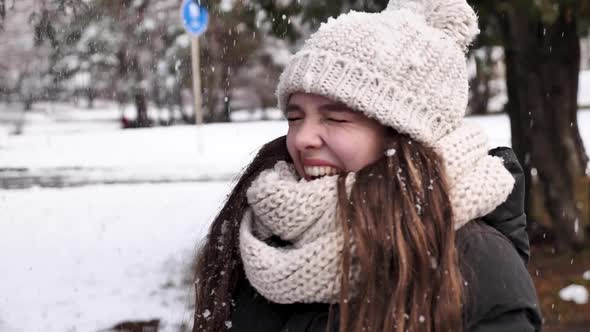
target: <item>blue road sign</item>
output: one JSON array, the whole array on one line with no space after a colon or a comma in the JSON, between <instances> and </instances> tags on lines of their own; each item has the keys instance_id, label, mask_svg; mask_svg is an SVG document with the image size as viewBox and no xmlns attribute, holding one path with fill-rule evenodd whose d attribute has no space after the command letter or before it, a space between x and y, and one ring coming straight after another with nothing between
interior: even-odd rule
<instances>
[{"instance_id":1,"label":"blue road sign","mask_svg":"<svg viewBox=\"0 0 590 332\"><path fill-rule=\"evenodd\" d=\"M201 35L206 29L208 22L208 11L204 7L199 5L196 0L184 0L181 9L181 13L183 24L187 32L192 35L197 36Z\"/></svg>"}]
</instances>

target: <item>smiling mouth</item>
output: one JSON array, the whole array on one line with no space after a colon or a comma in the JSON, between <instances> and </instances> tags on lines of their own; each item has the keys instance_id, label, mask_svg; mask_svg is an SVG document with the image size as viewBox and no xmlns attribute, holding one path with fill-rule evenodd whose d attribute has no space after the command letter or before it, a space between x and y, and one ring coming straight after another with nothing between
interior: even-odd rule
<instances>
[{"instance_id":1,"label":"smiling mouth","mask_svg":"<svg viewBox=\"0 0 590 332\"><path fill-rule=\"evenodd\" d=\"M327 176L336 175L342 172L338 169L330 166L304 166L304 173L312 179L322 178L320 177Z\"/></svg>"}]
</instances>

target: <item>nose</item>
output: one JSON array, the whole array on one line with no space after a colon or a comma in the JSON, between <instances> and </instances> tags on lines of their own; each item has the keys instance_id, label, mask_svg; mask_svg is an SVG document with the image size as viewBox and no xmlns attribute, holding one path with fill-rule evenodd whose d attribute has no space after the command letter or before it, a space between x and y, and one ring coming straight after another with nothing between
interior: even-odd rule
<instances>
[{"instance_id":1,"label":"nose","mask_svg":"<svg viewBox=\"0 0 590 332\"><path fill-rule=\"evenodd\" d=\"M307 119L296 129L295 136L295 145L297 149L301 151L313 149L316 149L322 146L323 140L322 126L318 124L313 121Z\"/></svg>"}]
</instances>

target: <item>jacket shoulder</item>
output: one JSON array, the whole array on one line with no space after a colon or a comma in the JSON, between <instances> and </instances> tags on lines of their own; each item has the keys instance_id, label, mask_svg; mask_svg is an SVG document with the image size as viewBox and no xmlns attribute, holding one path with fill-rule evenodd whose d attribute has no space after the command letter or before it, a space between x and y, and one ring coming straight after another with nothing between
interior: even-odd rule
<instances>
[{"instance_id":1,"label":"jacket shoulder","mask_svg":"<svg viewBox=\"0 0 590 332\"><path fill-rule=\"evenodd\" d=\"M527 225L525 210L525 177L523 169L512 149L505 147L500 147L489 151L490 155L501 158L505 167L511 174L515 180L514 188L507 199L492 212L482 218L482 220L499 231L510 240L518 252L524 262L527 263L530 255L529 240L526 229Z\"/></svg>"},{"instance_id":2,"label":"jacket shoulder","mask_svg":"<svg viewBox=\"0 0 590 332\"><path fill-rule=\"evenodd\" d=\"M472 221L457 232L457 246L461 270L465 283L465 314L466 330L471 331L536 331L540 329L541 320L536 293L533 283L525 264L512 244L502 233L481 221ZM483 325L490 329L482 329Z\"/></svg>"}]
</instances>

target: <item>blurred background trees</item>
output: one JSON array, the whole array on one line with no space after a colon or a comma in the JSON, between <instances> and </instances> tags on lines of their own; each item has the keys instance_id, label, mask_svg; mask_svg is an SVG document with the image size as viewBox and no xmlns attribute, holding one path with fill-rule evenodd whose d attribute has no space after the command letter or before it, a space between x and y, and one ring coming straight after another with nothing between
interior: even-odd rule
<instances>
[{"instance_id":1,"label":"blurred background trees","mask_svg":"<svg viewBox=\"0 0 590 332\"><path fill-rule=\"evenodd\" d=\"M180 0L23 0L16 2L0 0L0 9L4 9L5 15L0 10L0 21L5 29L0 31L0 39L4 41L1 52L10 53L10 44L25 36L31 40L10 56L10 66L0 65L0 75L3 83L0 87L0 100L19 99L29 110L36 100L59 99L83 99L90 108L97 97L116 100L122 105L134 105L135 117L126 116L123 120L126 127L143 127L153 125L155 120L148 117L148 108L153 105L168 112L166 124L178 119L186 124L195 121L190 105L191 81L190 37L184 33L179 16ZM270 35L267 30L273 29L273 24L267 24L258 5L237 1L212 1L207 6L212 17L206 34L201 37L201 69L205 118L207 122L228 121L232 104L266 108L273 105L274 89L281 66L278 62L288 52L283 41ZM39 59L26 61L23 54ZM255 73L261 80L248 80ZM241 92L240 87L248 89L250 93Z\"/></svg>"},{"instance_id":2,"label":"blurred background trees","mask_svg":"<svg viewBox=\"0 0 590 332\"><path fill-rule=\"evenodd\" d=\"M578 129L577 120L578 77L580 69L580 38L587 34L590 15L590 0L515 0L508 1L475 0L469 1L479 14L482 33L475 42L470 53L470 61L472 69L470 107L472 113L479 114L488 113L492 98L505 88L507 99L502 108L510 117L513 147L525 169L527 184L527 212L537 222L533 225L540 236L551 235L560 249L578 249L588 246L588 232L590 228L590 185L587 155ZM386 7L388 0L372 0L360 1L349 0L345 1L282 1L287 8L296 3L300 4L299 19L313 30L328 17L351 10L380 11ZM505 87L498 87L496 74L499 61L504 63ZM278 27L271 31L287 34L287 27ZM284 20L274 20L275 24L290 25ZM277 17L271 11L267 17ZM269 1L258 0L262 5ZM266 10L276 10L273 6Z\"/></svg>"},{"instance_id":3,"label":"blurred background trees","mask_svg":"<svg viewBox=\"0 0 590 332\"><path fill-rule=\"evenodd\" d=\"M468 0L478 13L482 32L469 53L470 91L469 111L474 114L506 111L510 118L513 147L526 170L527 184L527 212L533 221L532 234L551 237L562 250L588 247L590 222L590 185L587 155L581 139L577 123L579 75L581 59L580 39L587 35L590 19L590 0ZM123 125L127 127L192 123L194 119L191 106L190 39L184 32L178 16L181 0L0 0L0 100L21 102L27 110L38 100L83 100L88 108L96 98L114 99L122 105L133 105L135 116L122 115ZM230 121L232 109L270 108L275 106L274 92L279 74L290 53L298 48L306 37L328 18L350 10L379 11L386 7L388 0L281 0L201 1L210 11L210 26L201 39L201 73L203 84L203 106L206 122ZM150 106L162 113L158 118L149 118Z\"/></svg>"}]
</instances>

